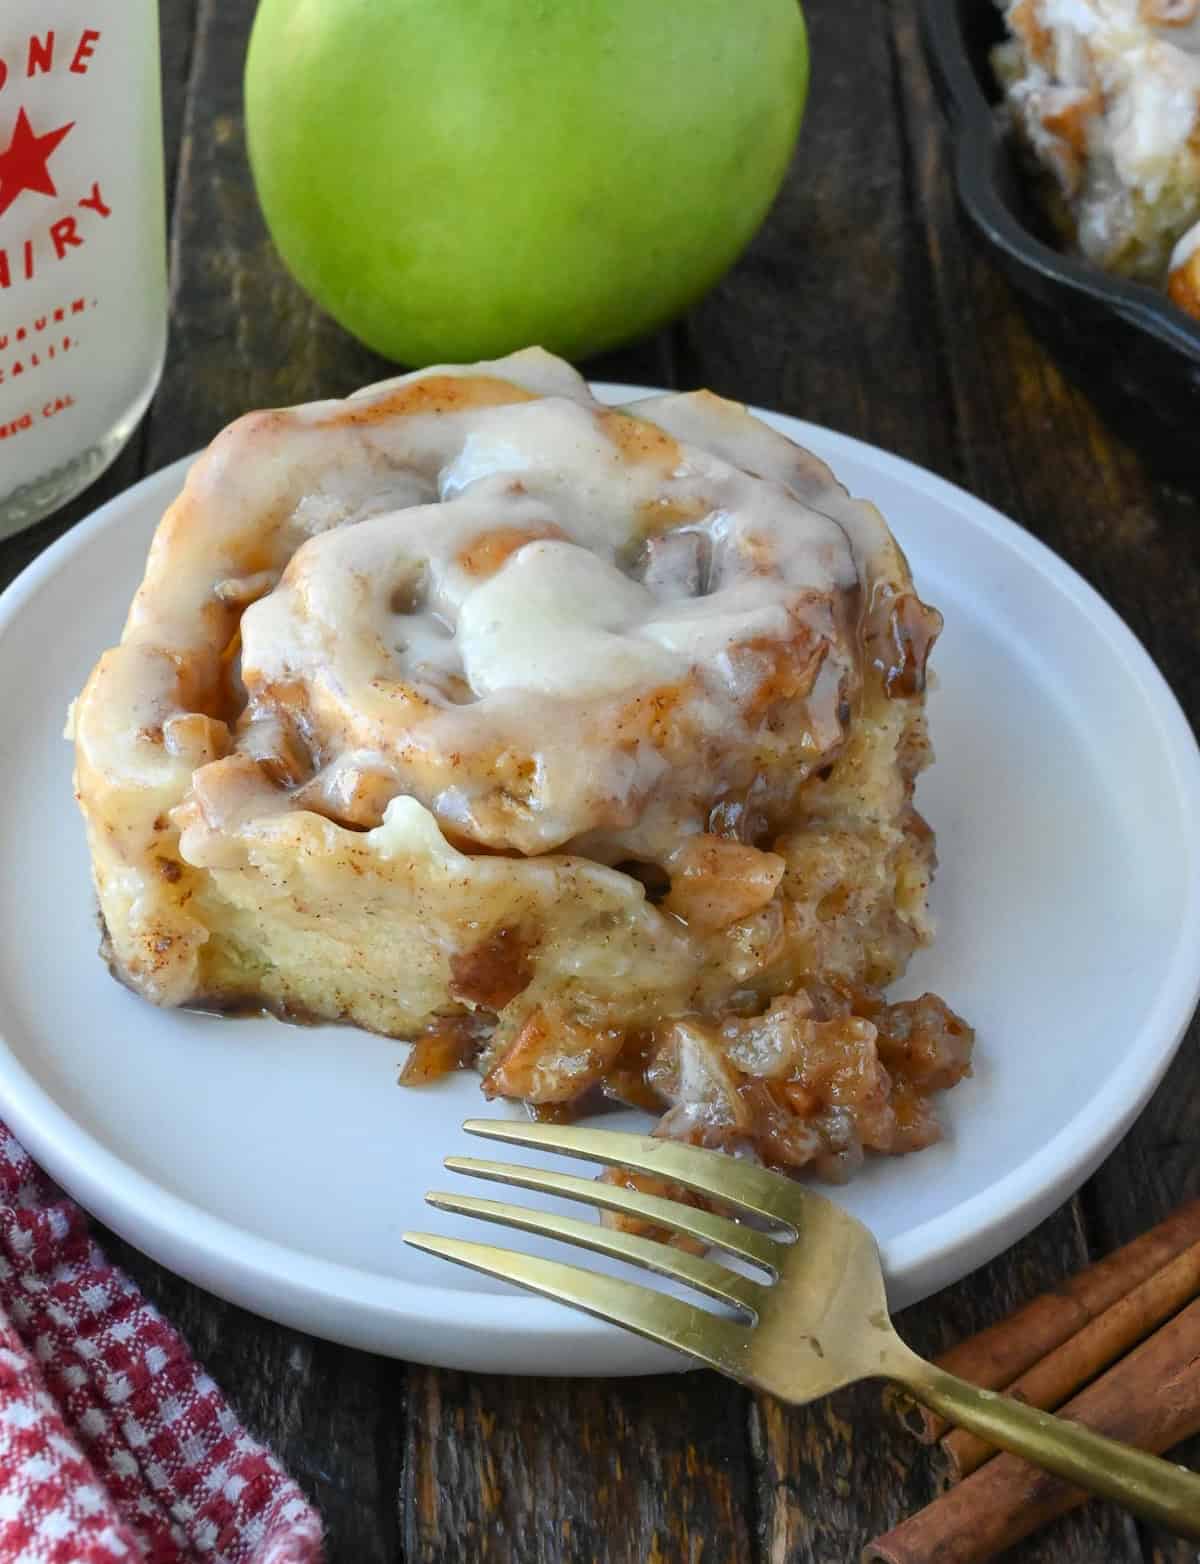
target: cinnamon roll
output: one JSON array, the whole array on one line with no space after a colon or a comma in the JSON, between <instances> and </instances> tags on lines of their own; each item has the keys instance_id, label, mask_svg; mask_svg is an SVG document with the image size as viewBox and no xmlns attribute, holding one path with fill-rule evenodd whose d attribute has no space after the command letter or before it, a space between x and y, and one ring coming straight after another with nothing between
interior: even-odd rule
<instances>
[{"instance_id":1,"label":"cinnamon roll","mask_svg":"<svg viewBox=\"0 0 1200 1564\"><path fill-rule=\"evenodd\" d=\"M998 0L1012 37L992 55L1004 89L1007 115L1034 163L1046 177L1043 188L1052 215L1078 250L1101 267L1166 288L1179 307L1200 317L1193 244L1179 251L1185 235L1200 223L1200 0Z\"/></svg>"},{"instance_id":2,"label":"cinnamon roll","mask_svg":"<svg viewBox=\"0 0 1200 1564\"><path fill-rule=\"evenodd\" d=\"M876 510L846 494L823 463L735 405L703 392L603 407L568 365L534 349L491 364L423 370L338 400L245 416L213 441L161 522L119 646L103 654L73 709L77 778L112 971L155 1005L269 1009L281 1015L347 1022L413 1042L408 1081L475 1064L487 1095L523 1099L541 1113L576 1113L603 1094L663 1111L663 1131L841 1177L870 1149L898 1153L937 1137L930 1099L969 1069L971 1030L937 998L887 1005L882 991L929 935L926 900L934 863L933 834L912 805L915 778L930 756L923 711L925 667L941 619L918 599L902 554Z\"/></svg>"}]
</instances>

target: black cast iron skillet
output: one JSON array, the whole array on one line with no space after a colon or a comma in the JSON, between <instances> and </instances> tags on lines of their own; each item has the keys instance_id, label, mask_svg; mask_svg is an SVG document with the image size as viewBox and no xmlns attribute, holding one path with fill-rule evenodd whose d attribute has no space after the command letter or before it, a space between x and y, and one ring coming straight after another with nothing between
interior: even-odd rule
<instances>
[{"instance_id":1,"label":"black cast iron skillet","mask_svg":"<svg viewBox=\"0 0 1200 1564\"><path fill-rule=\"evenodd\" d=\"M988 59L990 48L1004 36L1003 21L992 0L921 0L923 36L939 96L952 128L955 179L962 208L980 241L1020 294L1034 329L1061 360L1065 369L1111 411L1129 413L1131 400L1149 419L1187 440L1195 470L1200 474L1200 325L1148 286L1112 276L1080 258L1056 248L1045 219L1039 214L1027 174L998 126L993 105L999 94Z\"/></svg>"}]
</instances>

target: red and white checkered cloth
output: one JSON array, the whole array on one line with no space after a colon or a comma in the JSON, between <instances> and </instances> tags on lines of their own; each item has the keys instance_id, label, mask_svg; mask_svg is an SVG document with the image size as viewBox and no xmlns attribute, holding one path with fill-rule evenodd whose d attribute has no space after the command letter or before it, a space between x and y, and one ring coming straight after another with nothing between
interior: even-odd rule
<instances>
[{"instance_id":1,"label":"red and white checkered cloth","mask_svg":"<svg viewBox=\"0 0 1200 1564\"><path fill-rule=\"evenodd\" d=\"M91 1240L84 1214L54 1186L5 1127L0 1123L0 1564L320 1564L322 1531L317 1515L274 1457L244 1431L213 1380L194 1362L181 1338Z\"/></svg>"}]
</instances>

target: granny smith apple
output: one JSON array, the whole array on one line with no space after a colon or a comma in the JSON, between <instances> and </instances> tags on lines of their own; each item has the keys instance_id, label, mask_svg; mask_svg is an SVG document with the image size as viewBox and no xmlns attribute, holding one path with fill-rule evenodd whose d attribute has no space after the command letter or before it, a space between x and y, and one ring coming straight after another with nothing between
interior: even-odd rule
<instances>
[{"instance_id":1,"label":"granny smith apple","mask_svg":"<svg viewBox=\"0 0 1200 1564\"><path fill-rule=\"evenodd\" d=\"M800 123L807 86L807 45L799 0L261 0L246 63L246 116L251 163L266 220L279 251L299 281L340 323L379 352L410 365L492 356L534 342L574 359L648 331L688 306L729 267L759 226L784 175Z\"/></svg>"}]
</instances>

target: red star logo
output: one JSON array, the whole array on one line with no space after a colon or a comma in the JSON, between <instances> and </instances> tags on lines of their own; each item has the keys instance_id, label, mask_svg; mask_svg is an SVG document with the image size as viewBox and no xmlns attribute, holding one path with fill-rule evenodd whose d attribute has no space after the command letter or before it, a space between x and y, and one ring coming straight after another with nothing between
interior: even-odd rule
<instances>
[{"instance_id":1,"label":"red star logo","mask_svg":"<svg viewBox=\"0 0 1200 1564\"><path fill-rule=\"evenodd\" d=\"M72 129L75 122L71 122L57 129L39 136L34 134L25 110L20 108L9 145L0 155L0 217L25 189L54 197L58 192L48 170L49 157Z\"/></svg>"}]
</instances>

